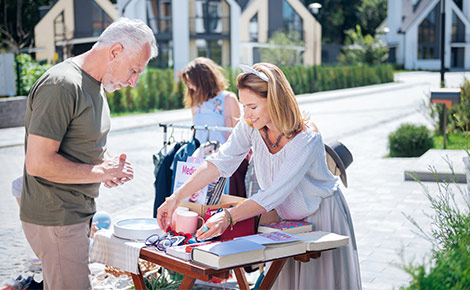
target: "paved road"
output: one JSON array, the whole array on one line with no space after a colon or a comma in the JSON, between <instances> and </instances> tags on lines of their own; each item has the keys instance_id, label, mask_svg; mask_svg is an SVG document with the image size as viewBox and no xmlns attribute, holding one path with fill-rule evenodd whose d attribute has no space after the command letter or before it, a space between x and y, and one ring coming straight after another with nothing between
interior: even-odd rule
<instances>
[{"instance_id":1,"label":"paved road","mask_svg":"<svg viewBox=\"0 0 470 290\"><path fill-rule=\"evenodd\" d=\"M416 182L404 181L403 172L415 158L383 158L387 153L387 135L404 122L424 124L431 127L422 109L422 102L428 99L429 88L439 86L439 73L416 72L396 74L397 83L298 96L302 110L307 112L320 129L327 143L337 139L348 145L354 156L354 161L347 171L349 187L343 191L349 203L356 230L364 289L391 289L407 283L409 277L394 265L402 263L399 253L402 249L404 258L407 262L414 258L421 261L430 248L430 244L412 232L413 227L402 214L412 215L424 228L428 228L430 222L423 214L428 208L422 189ZM109 148L112 153L126 152L135 169L135 180L115 190L103 189L97 202L99 210L106 210L115 219L126 216L151 216L153 203L153 168L151 155L162 147L162 131L156 124L166 122L190 123L190 113L186 110L129 117L113 118L112 125L113 130L109 137ZM23 264L31 255L25 242L18 219L18 208L11 194L10 185L12 180L22 172L23 154L24 148L20 146L4 147L9 144L22 144L22 128L0 130L0 165L0 191L2 203L0 207L0 237L3 241L0 248L0 281L25 269ZM447 87L458 87L463 81L463 73L447 73L446 77ZM175 130L175 139L190 138L188 132ZM432 193L436 191L435 183L426 183ZM470 79L470 73L465 76Z\"/></svg>"}]
</instances>

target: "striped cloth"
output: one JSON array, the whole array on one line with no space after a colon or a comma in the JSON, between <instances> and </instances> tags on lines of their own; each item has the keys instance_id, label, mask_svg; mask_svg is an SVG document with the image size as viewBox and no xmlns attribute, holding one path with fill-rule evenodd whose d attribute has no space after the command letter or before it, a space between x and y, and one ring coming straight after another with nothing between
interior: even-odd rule
<instances>
[{"instance_id":1,"label":"striped cloth","mask_svg":"<svg viewBox=\"0 0 470 290\"><path fill-rule=\"evenodd\" d=\"M119 238L113 235L112 230L99 230L94 236L94 238L90 252L90 258L93 262L97 262L118 268L122 270L130 272L134 274L138 274L138 264L140 252L140 249L146 245L142 242L138 242Z\"/></svg>"}]
</instances>

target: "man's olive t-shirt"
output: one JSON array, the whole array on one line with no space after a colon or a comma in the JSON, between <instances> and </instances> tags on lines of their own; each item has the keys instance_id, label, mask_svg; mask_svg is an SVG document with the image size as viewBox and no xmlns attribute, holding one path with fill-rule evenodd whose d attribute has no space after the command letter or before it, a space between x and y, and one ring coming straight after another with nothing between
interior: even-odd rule
<instances>
[{"instance_id":1,"label":"man's olive t-shirt","mask_svg":"<svg viewBox=\"0 0 470 290\"><path fill-rule=\"evenodd\" d=\"M25 143L26 149L28 135L32 134L55 140L60 142L59 154L65 158L77 163L91 164L95 165L103 162L106 148L107 135L110 128L110 113L104 90L99 82L84 71L76 64L69 59L49 69L35 84L28 97L25 121L26 138ZM90 219L95 211L95 203L94 198L98 197L100 183L80 184L60 184L38 177L30 176L24 169L24 182L21 200L20 219L26 222L41 225L51 226L76 224Z\"/></svg>"}]
</instances>

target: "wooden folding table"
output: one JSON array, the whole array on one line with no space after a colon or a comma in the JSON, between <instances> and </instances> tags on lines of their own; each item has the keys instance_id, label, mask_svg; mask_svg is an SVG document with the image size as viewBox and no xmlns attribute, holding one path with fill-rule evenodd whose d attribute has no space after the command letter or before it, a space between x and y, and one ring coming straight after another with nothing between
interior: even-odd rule
<instances>
[{"instance_id":1,"label":"wooden folding table","mask_svg":"<svg viewBox=\"0 0 470 290\"><path fill-rule=\"evenodd\" d=\"M249 290L250 288L245 276L243 267L262 263L259 261L245 264L223 269L215 269L192 262L180 259L159 251L152 247L143 247L140 252L140 258L185 275L179 289L192 289L196 279L208 282L213 276L223 279L228 279L230 270L234 270L240 290ZM308 262L311 258L315 259L320 257L321 252L333 249L327 249L320 251L313 251L301 254L264 261L262 262L267 262L272 261L273 263L266 274L261 284L259 289L270 289L278 276L288 258L293 258L298 261L303 262ZM142 274L139 268L139 275L132 274L132 278L135 285L136 290L146 289Z\"/></svg>"}]
</instances>

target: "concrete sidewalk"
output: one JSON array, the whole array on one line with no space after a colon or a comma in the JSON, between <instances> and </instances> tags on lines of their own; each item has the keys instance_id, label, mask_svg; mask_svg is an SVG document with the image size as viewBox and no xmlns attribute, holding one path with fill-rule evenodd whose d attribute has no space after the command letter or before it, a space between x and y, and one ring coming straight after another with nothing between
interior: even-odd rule
<instances>
[{"instance_id":1,"label":"concrete sidewalk","mask_svg":"<svg viewBox=\"0 0 470 290\"><path fill-rule=\"evenodd\" d=\"M126 130L136 129L153 126L158 126L159 123L173 123L175 122L192 123L190 109L179 109L181 110L165 111L161 112L144 114L115 117L111 118L111 134ZM414 84L400 83L389 83L370 86L353 88L309 94L297 95L299 105L309 103L322 102L370 94L412 86ZM20 146L24 144L24 127L9 128L0 129L0 148L16 146Z\"/></svg>"}]
</instances>

